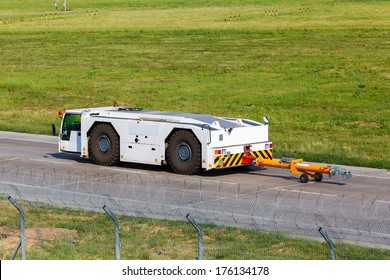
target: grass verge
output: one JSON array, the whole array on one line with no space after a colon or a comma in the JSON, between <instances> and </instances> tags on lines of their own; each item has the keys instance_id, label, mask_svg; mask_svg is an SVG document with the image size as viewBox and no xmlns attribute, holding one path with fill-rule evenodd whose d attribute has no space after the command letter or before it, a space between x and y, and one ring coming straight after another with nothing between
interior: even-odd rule
<instances>
[{"instance_id":1,"label":"grass verge","mask_svg":"<svg viewBox=\"0 0 390 280\"><path fill-rule=\"evenodd\" d=\"M22 206L24 210L26 219L26 243L27 259L73 259L77 260L88 259L114 259L114 236L113 223L106 214L72 209L65 209L30 203L22 202ZM324 241L295 237L280 233L262 232L254 230L225 227L201 224L203 232L203 259L275 259L320 260L329 258L329 249ZM197 234L189 222L179 221L153 220L155 219L118 216L120 223L121 259L169 260L180 259L195 259L197 255ZM3 198L0 202L0 259L9 259L13 252L19 240L18 224L19 215L16 209ZM353 260L364 259L370 260L383 259L390 259L390 251L336 242L336 258Z\"/></svg>"}]
</instances>

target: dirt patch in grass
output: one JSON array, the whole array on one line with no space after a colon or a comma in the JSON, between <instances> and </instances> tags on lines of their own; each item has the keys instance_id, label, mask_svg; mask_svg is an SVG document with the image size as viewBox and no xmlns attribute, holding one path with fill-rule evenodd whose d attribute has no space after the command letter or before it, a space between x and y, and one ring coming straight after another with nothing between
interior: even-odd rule
<instances>
[{"instance_id":1,"label":"dirt patch in grass","mask_svg":"<svg viewBox=\"0 0 390 280\"><path fill-rule=\"evenodd\" d=\"M59 228L26 228L25 231L25 240L26 248L34 247L37 243L42 242L51 242L59 239L66 238L75 238L77 235L77 231ZM5 251L11 250L15 249L20 239L20 233L18 229L6 227L0 227L0 247Z\"/></svg>"}]
</instances>

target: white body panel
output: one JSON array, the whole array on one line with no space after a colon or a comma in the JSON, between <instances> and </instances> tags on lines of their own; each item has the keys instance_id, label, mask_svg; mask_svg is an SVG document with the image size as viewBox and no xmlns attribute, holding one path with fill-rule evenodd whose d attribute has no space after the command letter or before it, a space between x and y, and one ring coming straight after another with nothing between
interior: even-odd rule
<instances>
[{"instance_id":1,"label":"white body panel","mask_svg":"<svg viewBox=\"0 0 390 280\"><path fill-rule=\"evenodd\" d=\"M238 160L235 164L227 164L229 156L244 152L244 146L252 145L252 151L267 150L272 156L272 144L268 140L268 126L255 121L215 117L210 115L196 114L173 113L152 111L133 110L129 108L111 107L81 109L65 111L65 116L69 115L80 115L81 128L79 132L72 131L69 140L64 141L62 133L60 137L59 150L63 152L79 152L83 158L89 158L89 134L93 126L97 123L110 123L120 137L120 161L160 165L165 163L167 143L172 132L178 130L189 130L195 135L201 145L201 152L202 168L206 170L228 166L240 165ZM224 156L225 165L222 161L216 166L217 156ZM60 131L64 131L63 123ZM81 133L75 139L76 133Z\"/></svg>"},{"instance_id":2,"label":"white body panel","mask_svg":"<svg viewBox=\"0 0 390 280\"><path fill-rule=\"evenodd\" d=\"M60 140L60 145L64 151L72 152L77 153L81 153L81 133L77 131L71 131L70 133L70 137L69 141L65 141L61 139Z\"/></svg>"}]
</instances>

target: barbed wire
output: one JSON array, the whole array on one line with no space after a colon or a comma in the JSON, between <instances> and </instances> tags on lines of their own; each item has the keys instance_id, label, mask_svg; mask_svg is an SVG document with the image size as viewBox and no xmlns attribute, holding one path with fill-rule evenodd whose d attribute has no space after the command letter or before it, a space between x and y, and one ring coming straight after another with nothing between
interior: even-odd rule
<instances>
[{"instance_id":1,"label":"barbed wire","mask_svg":"<svg viewBox=\"0 0 390 280\"><path fill-rule=\"evenodd\" d=\"M17 199L60 206L72 207L102 212L102 205L108 205L115 212L121 215L169 220L183 220L189 212L199 223L255 229L263 231L280 232L292 235L318 238L318 227L325 227L332 238L337 241L362 243L390 250L390 208L389 199L369 196L365 194L351 195L337 195L300 191L293 192L278 188L267 188L263 186L246 185L195 178L156 176L150 174L121 172L66 171L54 169L30 168L8 165L0 167L0 193L12 196Z\"/></svg>"}]
</instances>

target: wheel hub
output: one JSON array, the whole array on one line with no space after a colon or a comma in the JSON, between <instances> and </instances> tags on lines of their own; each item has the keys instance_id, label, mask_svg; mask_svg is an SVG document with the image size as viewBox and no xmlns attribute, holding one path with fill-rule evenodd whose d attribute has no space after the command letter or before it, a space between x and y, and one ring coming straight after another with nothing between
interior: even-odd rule
<instances>
[{"instance_id":1,"label":"wheel hub","mask_svg":"<svg viewBox=\"0 0 390 280\"><path fill-rule=\"evenodd\" d=\"M180 162L184 163L188 161L191 157L192 156L192 152L190 147L189 145L185 143L181 143L178 148L177 151L177 157Z\"/></svg>"},{"instance_id":2,"label":"wheel hub","mask_svg":"<svg viewBox=\"0 0 390 280\"><path fill-rule=\"evenodd\" d=\"M98 142L99 144L99 150L101 153L105 153L109 151L111 145L110 140L106 137L108 136L104 135L100 137Z\"/></svg>"}]
</instances>

